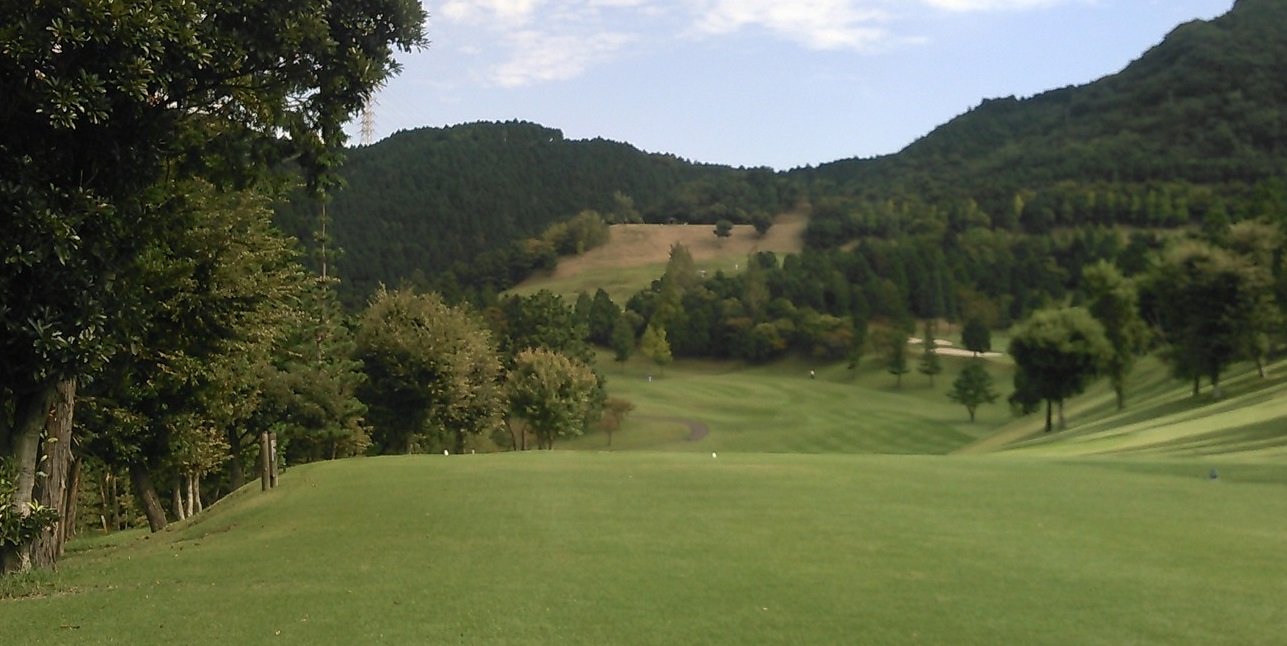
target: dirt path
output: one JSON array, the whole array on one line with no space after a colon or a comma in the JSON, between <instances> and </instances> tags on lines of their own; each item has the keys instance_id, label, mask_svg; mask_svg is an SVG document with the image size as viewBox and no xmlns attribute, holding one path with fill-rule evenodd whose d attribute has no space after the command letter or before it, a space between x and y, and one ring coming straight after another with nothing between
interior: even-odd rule
<instances>
[{"instance_id":1,"label":"dirt path","mask_svg":"<svg viewBox=\"0 0 1287 646\"><path fill-rule=\"evenodd\" d=\"M690 432L685 441L694 442L699 441L704 438L709 434L709 427L702 423L696 421L683 418L674 417L652 416L643 415L645 416L635 416L635 419L663 422L672 422L685 424L689 428Z\"/></svg>"}]
</instances>

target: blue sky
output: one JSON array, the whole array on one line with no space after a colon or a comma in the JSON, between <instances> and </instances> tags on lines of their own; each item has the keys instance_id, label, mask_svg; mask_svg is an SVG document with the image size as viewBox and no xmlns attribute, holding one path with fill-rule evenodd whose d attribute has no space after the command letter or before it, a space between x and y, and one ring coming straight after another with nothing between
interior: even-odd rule
<instances>
[{"instance_id":1,"label":"blue sky","mask_svg":"<svg viewBox=\"0 0 1287 646\"><path fill-rule=\"evenodd\" d=\"M1230 0L427 0L429 48L399 58L405 69L378 94L374 117L376 140L399 130L482 121L519 119L561 129L569 139L606 138L700 162L785 169L848 158L893 153L986 98L1031 95L1053 88L1085 83L1120 70L1184 21L1213 18L1230 10Z\"/></svg>"}]
</instances>

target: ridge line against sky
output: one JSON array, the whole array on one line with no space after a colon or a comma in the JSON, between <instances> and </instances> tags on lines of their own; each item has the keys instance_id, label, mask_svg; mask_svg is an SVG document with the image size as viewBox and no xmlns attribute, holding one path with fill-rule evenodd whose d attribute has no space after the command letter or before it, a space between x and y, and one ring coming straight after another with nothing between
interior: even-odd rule
<instances>
[{"instance_id":1,"label":"ridge line against sky","mask_svg":"<svg viewBox=\"0 0 1287 646\"><path fill-rule=\"evenodd\" d=\"M1082 84L1119 71L1184 21L1213 18L1230 10L1232 0L602 0L427 0L429 48L398 58L405 68L377 95L374 115L376 140L400 130L483 121L523 120L561 129L569 139L606 138L700 162L785 169L843 159L893 153L987 98L1031 95L1067 85ZM348 128L356 143L358 126Z\"/></svg>"}]
</instances>

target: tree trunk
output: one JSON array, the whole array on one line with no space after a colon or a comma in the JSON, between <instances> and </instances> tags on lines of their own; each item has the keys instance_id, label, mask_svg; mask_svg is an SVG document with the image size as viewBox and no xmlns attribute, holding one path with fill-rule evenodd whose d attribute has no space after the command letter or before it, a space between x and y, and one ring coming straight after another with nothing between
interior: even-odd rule
<instances>
[{"instance_id":1,"label":"tree trunk","mask_svg":"<svg viewBox=\"0 0 1287 646\"><path fill-rule=\"evenodd\" d=\"M1045 432L1048 433L1052 431L1052 413L1053 405L1052 400L1048 399L1045 401L1047 402L1045 426Z\"/></svg>"},{"instance_id":2,"label":"tree trunk","mask_svg":"<svg viewBox=\"0 0 1287 646\"><path fill-rule=\"evenodd\" d=\"M1064 400L1060 399L1058 402L1058 430L1062 431L1066 429L1067 426L1064 411Z\"/></svg>"},{"instance_id":3,"label":"tree trunk","mask_svg":"<svg viewBox=\"0 0 1287 646\"><path fill-rule=\"evenodd\" d=\"M11 431L9 446L13 457L19 469L13 499L8 501L0 500L0 504L8 504L25 517L29 512L28 503L34 500L37 468L39 463L40 438L47 421L57 390L51 385L15 398L15 423ZM30 570L32 566L32 550L29 544L0 549L0 574Z\"/></svg>"},{"instance_id":4,"label":"tree trunk","mask_svg":"<svg viewBox=\"0 0 1287 646\"><path fill-rule=\"evenodd\" d=\"M1193 378L1193 382L1192 395L1195 398L1199 396L1200 390L1200 374L1195 374Z\"/></svg>"},{"instance_id":5,"label":"tree trunk","mask_svg":"<svg viewBox=\"0 0 1287 646\"><path fill-rule=\"evenodd\" d=\"M190 474L186 476L187 494L185 510L186 518L195 515L196 491L198 487L198 479L194 474Z\"/></svg>"},{"instance_id":6,"label":"tree trunk","mask_svg":"<svg viewBox=\"0 0 1287 646\"><path fill-rule=\"evenodd\" d=\"M969 414L970 423L975 423L975 415L976 409L973 407L967 407Z\"/></svg>"},{"instance_id":7,"label":"tree trunk","mask_svg":"<svg viewBox=\"0 0 1287 646\"><path fill-rule=\"evenodd\" d=\"M150 529L153 533L161 531L166 527L168 522L166 516L165 511L152 482L146 466L137 463L129 465L129 472L134 492L148 520Z\"/></svg>"},{"instance_id":8,"label":"tree trunk","mask_svg":"<svg viewBox=\"0 0 1287 646\"><path fill-rule=\"evenodd\" d=\"M181 480L176 476L172 483L172 510L178 520L185 519Z\"/></svg>"},{"instance_id":9,"label":"tree trunk","mask_svg":"<svg viewBox=\"0 0 1287 646\"><path fill-rule=\"evenodd\" d=\"M38 535L32 546L32 564L36 567L52 567L63 553L68 528L74 524L74 516L68 514L71 509L70 481L73 466L72 451L72 432L76 387L76 379L69 379L58 383L51 413L46 417L44 451L46 458L42 465L45 475L34 489L33 497L39 504L59 510L60 516L58 524Z\"/></svg>"},{"instance_id":10,"label":"tree trunk","mask_svg":"<svg viewBox=\"0 0 1287 646\"><path fill-rule=\"evenodd\" d=\"M58 392L55 386L51 385L19 398L16 404L16 425L14 429L12 445L13 455L19 467L17 490L11 503L15 507L26 509L26 504L33 500L34 489L39 458L40 436L45 427L50 411Z\"/></svg>"},{"instance_id":11,"label":"tree trunk","mask_svg":"<svg viewBox=\"0 0 1287 646\"><path fill-rule=\"evenodd\" d=\"M198 474L194 474L194 484L192 494L193 499L195 502L195 512L199 513L203 511L204 507L201 495L201 490L200 477Z\"/></svg>"},{"instance_id":12,"label":"tree trunk","mask_svg":"<svg viewBox=\"0 0 1287 646\"><path fill-rule=\"evenodd\" d=\"M245 475L240 460L234 455L231 459L229 465L229 478L231 490L235 491L245 484Z\"/></svg>"}]
</instances>

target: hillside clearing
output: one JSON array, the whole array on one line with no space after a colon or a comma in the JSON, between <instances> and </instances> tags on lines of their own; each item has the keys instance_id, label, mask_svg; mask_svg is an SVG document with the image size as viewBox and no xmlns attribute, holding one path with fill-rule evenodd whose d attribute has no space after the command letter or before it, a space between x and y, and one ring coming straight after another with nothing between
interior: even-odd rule
<instances>
[{"instance_id":1,"label":"hillside clearing","mask_svg":"<svg viewBox=\"0 0 1287 646\"><path fill-rule=\"evenodd\" d=\"M713 234L713 225L618 224L610 226L611 238L607 244L577 256L560 258L557 268L552 272L530 278L513 289L514 293L529 294L544 288L571 297L582 291L593 293L598 286L606 289L614 299L621 302L662 275L673 244L681 244L687 248L701 271L734 273L744 266L747 256L755 252L797 253L803 249L802 235L809 218L804 211L798 210L778 216L765 236L759 236L751 225L737 225L729 238L721 239Z\"/></svg>"}]
</instances>

